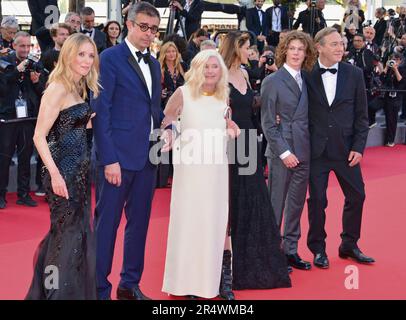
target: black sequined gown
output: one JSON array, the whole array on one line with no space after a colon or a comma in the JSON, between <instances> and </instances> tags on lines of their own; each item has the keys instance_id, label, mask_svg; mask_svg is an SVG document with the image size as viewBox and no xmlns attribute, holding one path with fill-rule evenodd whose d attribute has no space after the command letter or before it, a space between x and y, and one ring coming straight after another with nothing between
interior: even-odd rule
<instances>
[{"instance_id":1,"label":"black sequined gown","mask_svg":"<svg viewBox=\"0 0 406 320\"><path fill-rule=\"evenodd\" d=\"M66 183L68 189L69 199L58 196L53 193L49 172L44 167L43 183L47 193L51 216L51 226L49 232L39 245L35 256L33 280L26 299L68 300L75 299L96 299L95 266L95 248L94 235L91 228L90 201L90 193L88 181L89 160L90 152L86 136L86 126L92 114L88 103L79 103L61 111L48 135L48 145L53 159Z\"/></svg>"},{"instance_id":2,"label":"black sequined gown","mask_svg":"<svg viewBox=\"0 0 406 320\"><path fill-rule=\"evenodd\" d=\"M288 274L286 258L281 250L281 244L280 233L277 227L261 165L261 156L258 149L256 159L256 169L254 173L247 175L240 174L239 169L249 166L241 164L236 156L236 164L230 164L230 218L233 260L233 289L237 290L244 289L267 289L285 287L291 287L291 282ZM230 82L230 106L232 110L232 118L241 129L245 129L237 140L241 140L245 135L245 153L237 142L236 153L242 151L248 157L248 151L256 147L256 141L249 143L249 129L254 129L252 106L254 95L253 91L248 87L246 94L241 94Z\"/></svg>"}]
</instances>

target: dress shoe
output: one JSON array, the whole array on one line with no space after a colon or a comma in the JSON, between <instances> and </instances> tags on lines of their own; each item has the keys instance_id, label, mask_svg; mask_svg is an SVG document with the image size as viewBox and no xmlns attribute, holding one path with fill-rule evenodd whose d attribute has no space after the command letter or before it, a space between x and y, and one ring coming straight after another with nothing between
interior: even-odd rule
<instances>
[{"instance_id":1,"label":"dress shoe","mask_svg":"<svg viewBox=\"0 0 406 320\"><path fill-rule=\"evenodd\" d=\"M117 290L117 299L120 300L151 300L150 298L144 295L141 291L137 285L135 288L131 290L131 289L122 288L118 287Z\"/></svg>"},{"instance_id":2,"label":"dress shoe","mask_svg":"<svg viewBox=\"0 0 406 320\"><path fill-rule=\"evenodd\" d=\"M319 253L315 254L314 258L314 262L313 262L315 266L320 268L325 269L329 268L329 261L327 256L326 253L322 252L324 253Z\"/></svg>"},{"instance_id":3,"label":"dress shoe","mask_svg":"<svg viewBox=\"0 0 406 320\"><path fill-rule=\"evenodd\" d=\"M2 209L6 208L6 204L7 202L4 197L0 197L0 209Z\"/></svg>"},{"instance_id":4,"label":"dress shoe","mask_svg":"<svg viewBox=\"0 0 406 320\"><path fill-rule=\"evenodd\" d=\"M348 250L349 249L346 250L341 247L339 249L339 257L344 259L348 258L352 258L354 260L359 263L368 264L374 263L376 261L371 257L369 257L363 254L359 248L356 248Z\"/></svg>"},{"instance_id":5,"label":"dress shoe","mask_svg":"<svg viewBox=\"0 0 406 320\"><path fill-rule=\"evenodd\" d=\"M302 260L300 256L296 253L294 254L290 254L286 255L288 263L288 264L294 268L296 268L302 270L307 270L311 269L311 266L310 262L309 262Z\"/></svg>"},{"instance_id":6,"label":"dress shoe","mask_svg":"<svg viewBox=\"0 0 406 320\"><path fill-rule=\"evenodd\" d=\"M16 204L20 205L24 205L30 207L37 207L38 205L38 203L32 199L30 195L26 194L28 195L22 196L24 197L19 197L17 201L16 200Z\"/></svg>"}]
</instances>

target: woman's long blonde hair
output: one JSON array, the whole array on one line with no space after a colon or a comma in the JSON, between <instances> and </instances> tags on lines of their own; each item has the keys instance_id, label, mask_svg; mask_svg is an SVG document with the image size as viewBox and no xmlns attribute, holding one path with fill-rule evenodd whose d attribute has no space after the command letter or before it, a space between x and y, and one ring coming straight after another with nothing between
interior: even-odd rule
<instances>
[{"instance_id":1,"label":"woman's long blonde hair","mask_svg":"<svg viewBox=\"0 0 406 320\"><path fill-rule=\"evenodd\" d=\"M217 58L221 69L221 76L216 86L214 95L217 99L221 100L225 100L229 97L228 71L226 66L220 54L214 49L200 51L192 60L190 69L185 75L186 85L190 86L192 98L197 99L202 93L202 87L205 81L204 73L204 69L208 60L212 57Z\"/></svg>"},{"instance_id":2,"label":"woman's long blonde hair","mask_svg":"<svg viewBox=\"0 0 406 320\"><path fill-rule=\"evenodd\" d=\"M181 64L181 56L177 47L175 43L171 41L169 41L162 45L161 49L160 50L159 62L161 67L161 73L163 77L163 75L165 70L165 66L167 66L166 61L166 52L170 47L174 48L176 52L175 69L179 71L179 72L184 78L185 74L185 73Z\"/></svg>"},{"instance_id":3,"label":"woman's long blonde hair","mask_svg":"<svg viewBox=\"0 0 406 320\"><path fill-rule=\"evenodd\" d=\"M96 46L93 40L89 37L80 33L75 33L67 38L63 45L59 55L58 62L49 77L48 84L52 82L57 82L62 83L67 91L71 93L77 91L85 101L87 97L87 87L93 92L94 97L97 97L99 93L99 85L98 81L99 73L99 59ZM93 64L88 74L80 79L78 86L74 83L74 73L72 69L72 64L78 53L81 46L86 42L91 44L93 46L95 55Z\"/></svg>"}]
</instances>

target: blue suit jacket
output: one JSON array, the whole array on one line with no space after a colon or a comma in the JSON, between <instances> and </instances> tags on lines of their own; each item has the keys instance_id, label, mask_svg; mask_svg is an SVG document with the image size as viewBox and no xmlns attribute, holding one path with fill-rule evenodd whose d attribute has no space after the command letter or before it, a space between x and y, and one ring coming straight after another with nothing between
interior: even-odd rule
<instances>
[{"instance_id":1,"label":"blue suit jacket","mask_svg":"<svg viewBox=\"0 0 406 320\"><path fill-rule=\"evenodd\" d=\"M152 97L150 97L142 71L124 40L120 45L104 50L100 58L100 83L102 87L101 93L97 98L92 100L92 107L96 114L93 124L98 164L102 166L118 162L123 169L132 170L139 170L143 169L148 159L150 145L151 115L153 119L153 129L159 128L163 115L161 107L161 73L158 61L152 57L149 64L152 78Z\"/></svg>"},{"instance_id":2,"label":"blue suit jacket","mask_svg":"<svg viewBox=\"0 0 406 320\"><path fill-rule=\"evenodd\" d=\"M246 25L248 30L252 32L257 36L261 34L265 36L268 36L269 30L268 15L264 12L263 11L262 18L262 25L261 25L258 13L256 7L254 7L246 10Z\"/></svg>"}]
</instances>

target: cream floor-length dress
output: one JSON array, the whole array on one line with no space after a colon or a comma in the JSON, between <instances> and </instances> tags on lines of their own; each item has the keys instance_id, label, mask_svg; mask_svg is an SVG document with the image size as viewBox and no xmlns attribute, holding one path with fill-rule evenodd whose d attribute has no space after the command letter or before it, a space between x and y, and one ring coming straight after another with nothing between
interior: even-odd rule
<instances>
[{"instance_id":1,"label":"cream floor-length dress","mask_svg":"<svg viewBox=\"0 0 406 320\"><path fill-rule=\"evenodd\" d=\"M213 96L202 96L197 99L191 99L190 90L186 84L181 88L183 96L183 108L179 120L180 134L174 143L173 152L174 174L170 210L170 217L164 278L162 291L174 295L193 295L205 298L212 298L218 296L222 265L222 261L228 218L229 188L228 173L226 123L224 116L224 112L227 107L226 101L221 101Z\"/></svg>"}]
</instances>

